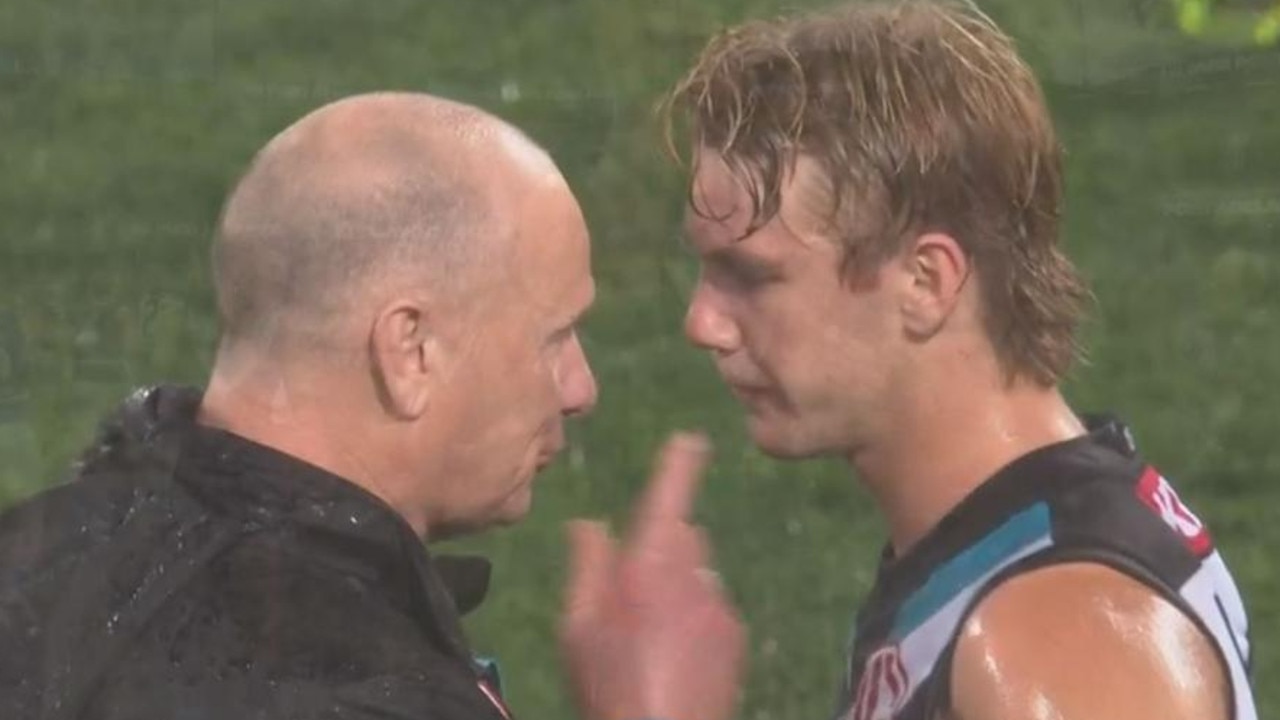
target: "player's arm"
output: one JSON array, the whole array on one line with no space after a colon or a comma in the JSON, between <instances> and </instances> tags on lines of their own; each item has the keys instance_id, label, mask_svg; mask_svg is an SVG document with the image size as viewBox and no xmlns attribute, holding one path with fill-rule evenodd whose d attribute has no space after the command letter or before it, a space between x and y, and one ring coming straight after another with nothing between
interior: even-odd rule
<instances>
[{"instance_id":1,"label":"player's arm","mask_svg":"<svg viewBox=\"0 0 1280 720\"><path fill-rule=\"evenodd\" d=\"M1013 578L992 591L969 617L958 640L952 668L951 703L953 720L1142 720L1229 720L1229 684L1211 642L1184 613L1141 583L1103 565L1076 563L1053 566Z\"/></svg>"}]
</instances>

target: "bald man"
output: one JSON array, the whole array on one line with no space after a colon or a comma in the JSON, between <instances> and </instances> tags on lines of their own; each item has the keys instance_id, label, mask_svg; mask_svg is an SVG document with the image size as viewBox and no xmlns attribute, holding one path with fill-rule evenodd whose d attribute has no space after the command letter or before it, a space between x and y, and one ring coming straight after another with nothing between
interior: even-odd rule
<instances>
[{"instance_id":1,"label":"bald man","mask_svg":"<svg viewBox=\"0 0 1280 720\"><path fill-rule=\"evenodd\" d=\"M471 107L422 95L380 94L346 99L321 108L281 133L258 154L225 203L212 255L222 333L207 389L162 386L137 392L115 413L77 467L76 481L43 493L0 516L0 717L61 719L510 718L494 680L472 657L457 618L476 604L487 586L487 565L475 558L431 558L422 542L518 520L529 511L535 475L563 449L563 420L593 408L597 388L574 327L593 299L587 231L579 207L552 160L518 130Z\"/></svg>"}]
</instances>

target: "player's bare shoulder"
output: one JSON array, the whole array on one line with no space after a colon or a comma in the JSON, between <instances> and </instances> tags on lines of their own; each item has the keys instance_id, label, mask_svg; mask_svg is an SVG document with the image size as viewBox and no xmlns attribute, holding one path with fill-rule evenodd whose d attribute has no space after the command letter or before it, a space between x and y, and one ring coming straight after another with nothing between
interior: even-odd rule
<instances>
[{"instance_id":1,"label":"player's bare shoulder","mask_svg":"<svg viewBox=\"0 0 1280 720\"><path fill-rule=\"evenodd\" d=\"M1146 718L1225 720L1230 715L1229 686L1212 642L1185 613L1137 580L1097 563L1065 563L1015 576L991 591L968 617L958 637L951 678L951 716L956 720L987 720L1051 718L1100 720Z\"/></svg>"}]
</instances>

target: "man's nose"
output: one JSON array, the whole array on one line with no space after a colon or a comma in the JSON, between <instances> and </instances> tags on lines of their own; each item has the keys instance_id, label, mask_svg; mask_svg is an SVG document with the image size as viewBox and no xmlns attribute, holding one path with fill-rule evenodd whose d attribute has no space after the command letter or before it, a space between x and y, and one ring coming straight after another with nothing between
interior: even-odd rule
<instances>
[{"instance_id":1,"label":"man's nose","mask_svg":"<svg viewBox=\"0 0 1280 720\"><path fill-rule=\"evenodd\" d=\"M566 371L561 377L562 411L566 416L575 416L588 414L595 407L598 397L597 383L579 339L575 332L567 350L568 354L565 365Z\"/></svg>"},{"instance_id":2,"label":"man's nose","mask_svg":"<svg viewBox=\"0 0 1280 720\"><path fill-rule=\"evenodd\" d=\"M735 322L721 309L713 296L713 292L700 283L695 288L684 321L684 332L689 341L697 347L722 353L730 353L737 349L741 342L740 332Z\"/></svg>"}]
</instances>

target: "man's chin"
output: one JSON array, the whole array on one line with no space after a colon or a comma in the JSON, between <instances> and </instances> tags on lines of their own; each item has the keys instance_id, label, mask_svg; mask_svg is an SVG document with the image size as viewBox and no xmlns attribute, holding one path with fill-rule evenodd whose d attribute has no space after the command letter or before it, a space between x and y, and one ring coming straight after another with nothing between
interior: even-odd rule
<instances>
[{"instance_id":1,"label":"man's chin","mask_svg":"<svg viewBox=\"0 0 1280 720\"><path fill-rule=\"evenodd\" d=\"M428 537L429 542L459 538L517 524L527 516L532 508L532 493L528 484L510 494L496 507L492 506L482 517L476 517L466 520L456 520L445 523L439 523L431 528Z\"/></svg>"},{"instance_id":2,"label":"man's chin","mask_svg":"<svg viewBox=\"0 0 1280 720\"><path fill-rule=\"evenodd\" d=\"M506 526L517 523L524 519L531 511L533 502L532 481L521 484L515 491L507 496L494 514L493 524L497 525Z\"/></svg>"},{"instance_id":3,"label":"man's chin","mask_svg":"<svg viewBox=\"0 0 1280 720\"><path fill-rule=\"evenodd\" d=\"M830 452L825 448L816 446L794 427L772 419L766 420L757 415L749 415L747 419L748 432L755 446L764 454L772 458L782 460L793 460L810 458L825 455Z\"/></svg>"}]
</instances>

